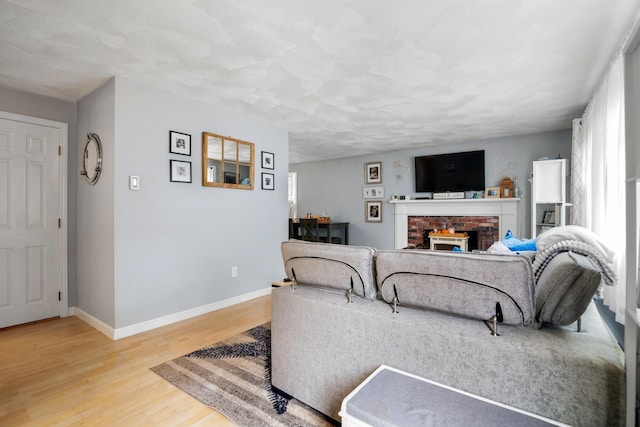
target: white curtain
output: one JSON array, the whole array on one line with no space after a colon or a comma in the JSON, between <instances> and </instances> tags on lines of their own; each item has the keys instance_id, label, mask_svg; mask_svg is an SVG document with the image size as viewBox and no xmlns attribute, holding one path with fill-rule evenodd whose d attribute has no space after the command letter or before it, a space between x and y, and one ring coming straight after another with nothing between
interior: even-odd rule
<instances>
[{"instance_id":1,"label":"white curtain","mask_svg":"<svg viewBox=\"0 0 640 427\"><path fill-rule=\"evenodd\" d=\"M288 172L288 194L289 218L297 218L297 172Z\"/></svg>"},{"instance_id":2,"label":"white curtain","mask_svg":"<svg viewBox=\"0 0 640 427\"><path fill-rule=\"evenodd\" d=\"M574 128L572 154L572 201L574 205L571 216L573 224L580 225L597 233L602 239L616 254L616 262L615 269L618 276L617 286L613 287L603 286L604 301L616 314L616 320L624 324L625 294L625 233L625 156L624 111L624 84L623 59L621 54L614 59L593 96L581 120L574 121Z\"/></svg>"}]
</instances>

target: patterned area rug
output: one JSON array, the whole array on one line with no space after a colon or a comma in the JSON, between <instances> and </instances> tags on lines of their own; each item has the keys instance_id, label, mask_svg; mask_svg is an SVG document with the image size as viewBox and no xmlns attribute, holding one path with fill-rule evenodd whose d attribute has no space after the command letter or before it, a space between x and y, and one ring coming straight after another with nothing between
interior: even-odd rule
<instances>
[{"instance_id":1,"label":"patterned area rug","mask_svg":"<svg viewBox=\"0 0 640 427\"><path fill-rule=\"evenodd\" d=\"M211 346L151 368L152 371L198 400L222 413L239 426L329 426L333 425L324 415L296 400L276 393L271 386L271 339L270 323L252 329Z\"/></svg>"}]
</instances>

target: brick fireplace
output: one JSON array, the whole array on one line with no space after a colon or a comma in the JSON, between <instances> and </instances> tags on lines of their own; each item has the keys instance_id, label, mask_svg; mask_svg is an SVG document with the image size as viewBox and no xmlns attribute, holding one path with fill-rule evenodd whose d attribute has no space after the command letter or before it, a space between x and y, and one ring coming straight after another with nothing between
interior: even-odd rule
<instances>
[{"instance_id":1,"label":"brick fireplace","mask_svg":"<svg viewBox=\"0 0 640 427\"><path fill-rule=\"evenodd\" d=\"M411 245L415 246L420 243L428 246L428 242L424 241L423 233L441 227L443 222L459 231L467 231L470 235L476 233L478 228L493 227L493 232L489 238L492 242L500 239L508 229L517 230L517 205L520 199L516 198L508 199L465 199L443 200L413 200L393 201L395 212L395 248L400 249ZM481 248L483 244L481 236L475 237L479 242L475 248Z\"/></svg>"},{"instance_id":2,"label":"brick fireplace","mask_svg":"<svg viewBox=\"0 0 640 427\"><path fill-rule=\"evenodd\" d=\"M408 226L407 245L414 247L422 247L429 248L428 233L434 230L441 230L444 226L448 228L454 227L456 232L466 232L470 236L469 241L469 250L477 249L486 250L494 241L499 240L499 216L408 216Z\"/></svg>"}]
</instances>

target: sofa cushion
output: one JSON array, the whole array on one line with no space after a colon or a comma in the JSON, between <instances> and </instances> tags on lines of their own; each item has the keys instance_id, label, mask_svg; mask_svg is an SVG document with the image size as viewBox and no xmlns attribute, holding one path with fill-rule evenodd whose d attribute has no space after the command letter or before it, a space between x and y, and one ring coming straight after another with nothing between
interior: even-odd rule
<instances>
[{"instance_id":1,"label":"sofa cushion","mask_svg":"<svg viewBox=\"0 0 640 427\"><path fill-rule=\"evenodd\" d=\"M437 310L488 321L496 312L496 303L500 303L504 324L531 325L534 321L534 311L533 296L534 286L531 262L528 257L484 254L458 253L438 251L383 250L376 254L376 270L378 289L385 301L391 303L396 295L400 306Z\"/></svg>"},{"instance_id":2,"label":"sofa cushion","mask_svg":"<svg viewBox=\"0 0 640 427\"><path fill-rule=\"evenodd\" d=\"M560 253L551 260L542 272L536 284L536 316L539 321L561 325L569 325L578 319L584 312L588 306L601 281L602 273L599 267L586 256L569 251Z\"/></svg>"},{"instance_id":3,"label":"sofa cushion","mask_svg":"<svg viewBox=\"0 0 640 427\"><path fill-rule=\"evenodd\" d=\"M323 243L306 242L298 240L291 240L282 242L281 247L285 271L289 279L295 279L298 284L314 286L337 291L347 291L351 289L355 294L367 299L375 299L376 289L374 278L374 261L375 249L368 247L351 246Z\"/></svg>"}]
</instances>

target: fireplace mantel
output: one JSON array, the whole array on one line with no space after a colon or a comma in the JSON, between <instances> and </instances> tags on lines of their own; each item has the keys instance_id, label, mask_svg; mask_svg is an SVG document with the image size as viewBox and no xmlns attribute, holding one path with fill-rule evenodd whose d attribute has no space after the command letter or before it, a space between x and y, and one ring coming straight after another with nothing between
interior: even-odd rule
<instances>
[{"instance_id":1,"label":"fireplace mantel","mask_svg":"<svg viewBox=\"0 0 640 427\"><path fill-rule=\"evenodd\" d=\"M496 199L456 199L434 200L409 200L391 201L395 208L395 248L399 249L407 246L408 236L408 217L413 216L497 216L499 220L499 235L503 237L508 229L517 230L517 205L520 198L500 198Z\"/></svg>"}]
</instances>

